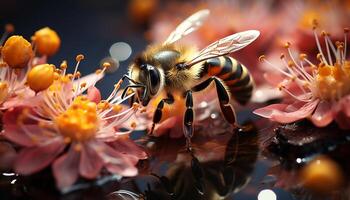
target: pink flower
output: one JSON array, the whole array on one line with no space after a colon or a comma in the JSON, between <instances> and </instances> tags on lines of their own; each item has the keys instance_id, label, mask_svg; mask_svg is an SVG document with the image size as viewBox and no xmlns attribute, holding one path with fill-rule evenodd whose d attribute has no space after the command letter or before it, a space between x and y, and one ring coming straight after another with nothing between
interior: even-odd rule
<instances>
[{"instance_id":1,"label":"pink flower","mask_svg":"<svg viewBox=\"0 0 350 200\"><path fill-rule=\"evenodd\" d=\"M312 121L315 126L322 127L326 126L333 121L337 122L340 128L346 129L350 129L350 112L349 108L350 96L350 61L346 58L347 38L348 29L345 29L344 42L336 42L334 46L326 32L321 32L324 39L325 50L323 50L315 29L314 34L319 53L317 55L318 65L313 64L308 58L306 54L300 54L298 60L290 48L290 43L287 43L286 46L290 59L287 59L285 55L281 54L282 65L274 65L267 61L263 55L260 59L275 69L280 74L267 74L271 82L275 84L279 82L278 88L282 91L289 95L289 98L285 98L283 103L278 104L274 104L255 110L254 113L261 116L280 123L290 123L307 118Z\"/></svg>"},{"instance_id":2,"label":"pink flower","mask_svg":"<svg viewBox=\"0 0 350 200\"><path fill-rule=\"evenodd\" d=\"M118 94L120 83L116 85L110 96L106 100L102 100L99 91L93 86L101 77L105 68L103 70L82 78L74 79L80 75L76 67L74 75L66 75L66 65L59 71L59 76L49 88L38 93L36 98L39 103L31 108L22 107L12 108L5 113L3 118L4 124L4 135L7 139L20 145L21 149L14 164L15 171L24 175L35 173L52 164L53 173L58 188L64 189L72 185L80 176L89 179L94 179L98 177L102 169L121 176L133 176L137 174L137 170L135 166L139 159L145 159L147 154L129 139L128 134L133 130L120 130L128 125L124 124L141 107L136 104L126 110L120 103L134 94L130 94L123 100ZM81 94L89 87L86 95Z\"/></svg>"}]
</instances>

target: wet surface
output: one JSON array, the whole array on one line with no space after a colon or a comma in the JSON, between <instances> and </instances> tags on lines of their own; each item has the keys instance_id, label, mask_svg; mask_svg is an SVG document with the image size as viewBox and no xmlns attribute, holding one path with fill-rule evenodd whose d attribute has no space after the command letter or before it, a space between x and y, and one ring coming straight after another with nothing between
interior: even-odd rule
<instances>
[{"instance_id":1,"label":"wet surface","mask_svg":"<svg viewBox=\"0 0 350 200\"><path fill-rule=\"evenodd\" d=\"M135 133L135 139L148 153L150 158L139 163L139 176L121 179L116 176L105 175L96 181L81 180L68 191L61 193L55 189L54 182L49 168L36 175L26 177L20 176L9 171L3 172L0 181L0 187L1 199L91 199L104 198L116 200L121 199L257 199L258 195L260 199L311 199L347 199L347 181L343 181L339 187L333 188L329 191L325 190L321 198L313 185L305 185L305 180L300 175L300 171L319 155L325 155L341 169L342 180L347 180L349 165L346 159L350 153L348 138L344 132L338 130L334 127L319 129L313 127L307 122L282 126L272 125L268 127L260 127L257 132L257 124L267 124L258 120L256 123L249 123L244 130L233 130L223 123L218 128L225 131L215 135L209 134L208 130L202 134L198 131L192 141L192 151L187 151L184 138L173 139L166 136L157 138L146 136L143 132ZM318 180L336 181L334 169L331 173L326 171L326 175L321 173L321 177L325 176L331 178ZM219 117L214 120L213 125L218 120L223 120ZM329 135L330 130L335 134Z\"/></svg>"}]
</instances>

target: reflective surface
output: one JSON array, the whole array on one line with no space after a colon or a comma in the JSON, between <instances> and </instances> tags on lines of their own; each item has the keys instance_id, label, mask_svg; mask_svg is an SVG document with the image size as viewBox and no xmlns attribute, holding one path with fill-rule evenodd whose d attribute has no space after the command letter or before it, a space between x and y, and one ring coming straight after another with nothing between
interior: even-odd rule
<instances>
[{"instance_id":1,"label":"reflective surface","mask_svg":"<svg viewBox=\"0 0 350 200\"><path fill-rule=\"evenodd\" d=\"M185 139L172 139L165 137L157 138L149 137L140 131L134 135L139 144L145 147L150 156L148 160L139 163L139 175L136 177L120 179L114 176L104 176L96 181L81 180L66 194L61 194L55 189L53 180L48 169L36 175L28 177L22 177L10 172L3 172L0 181L2 199L24 198L43 199L76 199L83 198L94 199L98 198L119 199L260 199L348 199L348 173L349 165L347 160L350 150L348 142L349 138L344 132L339 131L334 127L322 129L314 128L307 122L283 126L271 125L264 121L257 121L253 123L247 123L245 130L232 130L223 122L217 128L225 131L213 136L205 132L197 132L192 142L193 152L185 150ZM215 117L213 124L217 121L222 121L221 117ZM331 130L334 134L330 135Z\"/></svg>"}]
</instances>

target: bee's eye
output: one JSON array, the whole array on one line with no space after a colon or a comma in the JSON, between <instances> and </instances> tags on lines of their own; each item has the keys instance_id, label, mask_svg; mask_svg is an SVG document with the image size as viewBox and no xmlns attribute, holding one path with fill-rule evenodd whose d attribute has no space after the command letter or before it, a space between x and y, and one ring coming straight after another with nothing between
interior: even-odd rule
<instances>
[{"instance_id":1,"label":"bee's eye","mask_svg":"<svg viewBox=\"0 0 350 200\"><path fill-rule=\"evenodd\" d=\"M140 67L141 70L147 69L147 64L141 64Z\"/></svg>"},{"instance_id":2,"label":"bee's eye","mask_svg":"<svg viewBox=\"0 0 350 200\"><path fill-rule=\"evenodd\" d=\"M160 82L160 76L158 70L152 66L153 67L148 67L149 74L151 86L153 88L151 89L158 90Z\"/></svg>"}]
</instances>

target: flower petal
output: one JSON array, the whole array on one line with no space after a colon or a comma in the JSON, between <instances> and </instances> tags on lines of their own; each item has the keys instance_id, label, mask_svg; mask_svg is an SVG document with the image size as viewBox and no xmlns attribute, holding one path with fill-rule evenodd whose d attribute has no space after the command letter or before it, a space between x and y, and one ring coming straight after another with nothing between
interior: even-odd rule
<instances>
[{"instance_id":1,"label":"flower petal","mask_svg":"<svg viewBox=\"0 0 350 200\"><path fill-rule=\"evenodd\" d=\"M17 124L17 121L22 112L24 108L25 107L15 107L17 108L12 108L6 111L3 115L3 122L4 130L3 135L9 140L20 145L30 147L28 146L33 146L34 144L33 140L27 135L25 134L20 125Z\"/></svg>"},{"instance_id":2,"label":"flower petal","mask_svg":"<svg viewBox=\"0 0 350 200\"><path fill-rule=\"evenodd\" d=\"M79 170L80 175L81 175L86 178L91 179L95 178L99 175L100 171L103 166L103 163L96 150L89 146L89 143L87 143L82 145L81 155L80 159Z\"/></svg>"},{"instance_id":3,"label":"flower petal","mask_svg":"<svg viewBox=\"0 0 350 200\"><path fill-rule=\"evenodd\" d=\"M178 121L178 117L176 116L175 116L166 119L160 123L156 125L155 129L153 133L153 137L154 136L158 137L167 133L171 128L175 128Z\"/></svg>"},{"instance_id":4,"label":"flower petal","mask_svg":"<svg viewBox=\"0 0 350 200\"><path fill-rule=\"evenodd\" d=\"M311 120L314 124L315 125L319 127L323 127L326 126L332 122L334 117L333 115L332 104L328 102L324 101L321 101L318 105L315 111L311 117Z\"/></svg>"},{"instance_id":5,"label":"flower petal","mask_svg":"<svg viewBox=\"0 0 350 200\"><path fill-rule=\"evenodd\" d=\"M99 103L101 100L101 94L99 90L100 89L95 88L97 87L91 86L93 87L89 87L87 93L87 98L91 101L96 102L94 103Z\"/></svg>"},{"instance_id":6,"label":"flower petal","mask_svg":"<svg viewBox=\"0 0 350 200\"><path fill-rule=\"evenodd\" d=\"M102 143L96 143L93 146L99 153L100 158L103 160L104 164L108 171L112 173L118 174L122 176L134 176L138 173L137 169L134 165L135 161L135 157L120 153L113 148L106 144L101 142Z\"/></svg>"},{"instance_id":7,"label":"flower petal","mask_svg":"<svg viewBox=\"0 0 350 200\"><path fill-rule=\"evenodd\" d=\"M31 147L25 148L21 150L16 159L14 169L15 167L15 171L19 173L24 175L28 175L39 171L47 166L63 151L65 146L62 140L58 139L55 139L55 140L41 146Z\"/></svg>"},{"instance_id":8,"label":"flower petal","mask_svg":"<svg viewBox=\"0 0 350 200\"><path fill-rule=\"evenodd\" d=\"M147 155L145 151L138 146L135 142L128 138L121 138L117 140L116 140L110 144L115 148L113 149L115 149L122 153L132 155L138 158L139 159L146 159L147 157Z\"/></svg>"},{"instance_id":9,"label":"flower petal","mask_svg":"<svg viewBox=\"0 0 350 200\"><path fill-rule=\"evenodd\" d=\"M91 73L91 74L84 76L73 82L73 88L77 88L76 87L77 84L86 83L86 86L81 88L82 87L77 87L80 88L80 89L77 95L81 94L86 91L86 90L92 86L97 82L103 78L104 74L102 73Z\"/></svg>"},{"instance_id":10,"label":"flower petal","mask_svg":"<svg viewBox=\"0 0 350 200\"><path fill-rule=\"evenodd\" d=\"M53 172L53 174L55 178L57 187L61 189L67 188L68 187L72 185L77 179L79 174L78 171L79 160L80 154L71 146L68 152L57 159L55 161L52 166Z\"/></svg>"},{"instance_id":11,"label":"flower petal","mask_svg":"<svg viewBox=\"0 0 350 200\"><path fill-rule=\"evenodd\" d=\"M314 110L317 105L318 105L319 101L317 98L316 100L303 104L298 110L290 112L286 112L286 108L289 106L286 104L274 104L258 109L253 112L254 113L258 115L280 123L290 123L308 117Z\"/></svg>"}]
</instances>

